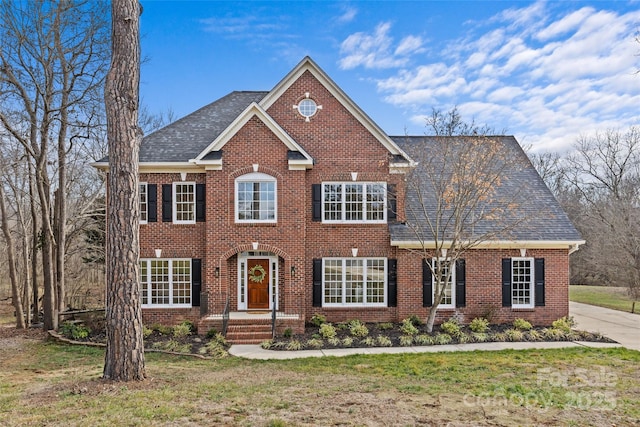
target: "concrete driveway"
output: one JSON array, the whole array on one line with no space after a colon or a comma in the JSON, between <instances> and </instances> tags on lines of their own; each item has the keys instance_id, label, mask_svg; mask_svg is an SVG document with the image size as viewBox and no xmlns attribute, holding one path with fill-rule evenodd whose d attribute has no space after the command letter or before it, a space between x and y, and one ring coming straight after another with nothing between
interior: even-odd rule
<instances>
[{"instance_id":1,"label":"concrete driveway","mask_svg":"<svg viewBox=\"0 0 640 427\"><path fill-rule=\"evenodd\" d=\"M569 302L569 313L576 320L576 329L585 330L591 332L597 332L618 342L626 348L632 349L640 351L640 315L574 302Z\"/></svg>"}]
</instances>

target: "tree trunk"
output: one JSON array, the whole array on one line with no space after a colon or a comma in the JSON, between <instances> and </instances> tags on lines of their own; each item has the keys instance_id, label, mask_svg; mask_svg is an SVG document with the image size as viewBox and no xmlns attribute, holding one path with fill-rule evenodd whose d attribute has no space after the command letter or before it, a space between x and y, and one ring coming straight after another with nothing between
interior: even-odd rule
<instances>
[{"instance_id":1,"label":"tree trunk","mask_svg":"<svg viewBox=\"0 0 640 427\"><path fill-rule=\"evenodd\" d=\"M7 246L7 261L9 265L9 273L12 291L12 301L16 315L16 327L19 329L23 329L26 327L25 320L20 293L16 269L16 263L14 248L15 247L9 226L9 220L7 216L5 204L5 199L2 182L0 185L0 215L2 215L1 226Z\"/></svg>"},{"instance_id":2,"label":"tree trunk","mask_svg":"<svg viewBox=\"0 0 640 427\"><path fill-rule=\"evenodd\" d=\"M137 0L113 0L112 5L112 59L105 85L105 102L107 117L107 131L109 151L109 166L107 207L106 274L107 278L106 313L107 348L105 357L104 378L120 381L144 380L145 376L144 355L139 287L139 210L138 187L138 157L141 134L138 124L140 59L139 20L141 7Z\"/></svg>"},{"instance_id":3,"label":"tree trunk","mask_svg":"<svg viewBox=\"0 0 640 427\"><path fill-rule=\"evenodd\" d=\"M38 268L37 247L38 249L38 217L34 201L35 201L34 186L34 178L30 159L27 160L28 165L29 181L29 198L31 201L30 205L32 225L32 243L31 264L32 296L32 322L37 325L40 322L39 309L39 301Z\"/></svg>"}]
</instances>

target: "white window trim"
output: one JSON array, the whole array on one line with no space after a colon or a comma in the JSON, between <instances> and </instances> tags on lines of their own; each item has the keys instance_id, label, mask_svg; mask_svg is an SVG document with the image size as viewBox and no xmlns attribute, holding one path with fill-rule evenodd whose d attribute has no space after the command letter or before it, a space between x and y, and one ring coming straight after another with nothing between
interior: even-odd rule
<instances>
[{"instance_id":1,"label":"white window trim","mask_svg":"<svg viewBox=\"0 0 640 427\"><path fill-rule=\"evenodd\" d=\"M441 302L438 306L438 308L451 309L456 307L456 262L449 259L451 275L450 279L451 289L451 304L445 304ZM432 301L435 301L435 293L436 289L435 288L436 274L432 273ZM432 260L432 267L437 262L438 258L434 257ZM439 258L441 262L447 260L444 258Z\"/></svg>"},{"instance_id":2,"label":"white window trim","mask_svg":"<svg viewBox=\"0 0 640 427\"><path fill-rule=\"evenodd\" d=\"M141 308L191 308L193 295L192 296L193 270L193 264L191 258L174 258L170 259L166 258L144 258L139 261L148 263L147 268L147 278L146 283L148 287L147 292L148 300L151 301L151 261L169 261L169 294L170 304L155 304L149 303L145 304L141 304ZM190 292L189 303L173 304L173 261L189 261L189 278ZM140 297L142 303L142 289Z\"/></svg>"},{"instance_id":3,"label":"white window trim","mask_svg":"<svg viewBox=\"0 0 640 427\"><path fill-rule=\"evenodd\" d=\"M143 213L142 204L142 193L139 188L139 208L140 209L139 224L143 225L148 223L149 194L148 187L148 182L139 182L139 187L144 187L144 193L146 198L145 201L145 207L144 211L146 215L144 221L142 218L142 211Z\"/></svg>"},{"instance_id":4,"label":"white window trim","mask_svg":"<svg viewBox=\"0 0 640 427\"><path fill-rule=\"evenodd\" d=\"M180 182L173 182L172 189L172 219L174 224L196 224L196 183L193 181L182 181ZM178 220L177 217L178 211L177 207L176 186L179 185L193 185L193 207L192 205L193 219L191 220Z\"/></svg>"},{"instance_id":5,"label":"white window trim","mask_svg":"<svg viewBox=\"0 0 640 427\"><path fill-rule=\"evenodd\" d=\"M386 182L347 181L328 181L321 183L322 222L329 224L383 224L387 223L387 205L388 201L387 184ZM364 196L362 203L363 220L349 220L345 219L346 215L346 207L345 186L353 184L364 185L365 189ZM383 216L383 220L366 220L367 212L366 187L370 185L382 185L384 189L383 203L384 207L382 212ZM325 217L325 185L342 185L341 219L337 220L327 220Z\"/></svg>"},{"instance_id":6,"label":"white window trim","mask_svg":"<svg viewBox=\"0 0 640 427\"><path fill-rule=\"evenodd\" d=\"M254 172L240 176L235 179L234 190L234 207L235 211L234 215L236 223L277 223L278 217L278 190L277 179L270 175L258 172ZM261 220L249 219L247 220L239 218L239 206L238 187L240 182L251 182L253 183L270 182L274 183L274 219Z\"/></svg>"},{"instance_id":7,"label":"white window trim","mask_svg":"<svg viewBox=\"0 0 640 427\"><path fill-rule=\"evenodd\" d=\"M269 259L270 270L269 299L269 310L273 310L274 294L275 294L276 311L278 308L279 291L278 268L278 257L271 253L259 254L251 254L243 253L238 256L237 278L238 288L238 310L248 310L248 281L247 276L248 272L246 266L247 260L252 259Z\"/></svg>"},{"instance_id":8,"label":"white window trim","mask_svg":"<svg viewBox=\"0 0 640 427\"><path fill-rule=\"evenodd\" d=\"M533 257L511 257L511 299L512 305L511 307L516 309L521 308L535 308L535 263ZM530 290L530 304L516 304L513 302L514 298L513 291L513 277L514 261L521 261L524 260L529 261L531 274L530 275L529 292Z\"/></svg>"},{"instance_id":9,"label":"white window trim","mask_svg":"<svg viewBox=\"0 0 640 427\"><path fill-rule=\"evenodd\" d=\"M388 299L388 258L380 257L370 257L366 258L354 257L328 257L322 259L322 307L342 307L346 308L359 307L386 307ZM353 259L362 260L363 270L363 277L367 277L367 260L384 260L384 268L383 279L384 283L383 288L383 302L377 303L367 303L367 281L364 282L363 290L362 303L346 303L346 270L345 266L347 260L355 260ZM328 260L342 260L342 303L325 303L325 262Z\"/></svg>"}]
</instances>

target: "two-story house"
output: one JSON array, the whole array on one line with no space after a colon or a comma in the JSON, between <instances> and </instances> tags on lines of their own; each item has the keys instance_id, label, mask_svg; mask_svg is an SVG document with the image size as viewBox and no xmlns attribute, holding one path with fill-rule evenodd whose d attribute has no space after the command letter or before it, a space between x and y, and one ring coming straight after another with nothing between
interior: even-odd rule
<instances>
[{"instance_id":1,"label":"two-story house","mask_svg":"<svg viewBox=\"0 0 640 427\"><path fill-rule=\"evenodd\" d=\"M419 166L410 154L430 141L425 137L390 137L323 72L313 60L305 58L269 92L234 92L145 137L140 150L140 283L144 323L176 324L185 318L195 322L203 333L210 327L220 327L225 309L233 321L264 323L275 308L279 329L301 330L313 314L322 314L331 322L356 318L366 321L399 321L413 314L426 318L432 299L429 273L424 271L422 258L415 253L416 238L407 231L407 204L416 202L406 192L405 174ZM510 241L496 241L467 253L463 265L456 266L457 277L439 311L439 321L454 315L465 322L491 309L497 322L521 317L542 325L568 314L569 254L583 242L513 137L500 137L505 147L525 159L519 179L528 181L530 198L539 200L548 209L544 217L536 219ZM108 158L95 163L96 167L108 170Z\"/></svg>"}]
</instances>

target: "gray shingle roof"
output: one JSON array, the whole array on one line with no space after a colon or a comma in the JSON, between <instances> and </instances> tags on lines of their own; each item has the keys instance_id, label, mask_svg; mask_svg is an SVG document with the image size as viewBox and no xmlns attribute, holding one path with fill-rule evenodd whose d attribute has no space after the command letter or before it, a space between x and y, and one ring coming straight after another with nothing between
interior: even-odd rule
<instances>
[{"instance_id":1,"label":"gray shingle roof","mask_svg":"<svg viewBox=\"0 0 640 427\"><path fill-rule=\"evenodd\" d=\"M516 167L507 169L506 173L493 198L495 204L504 204L508 203L512 206L501 219L488 219L478 222L474 228L474 235L495 234L505 228L502 224L520 222L517 226L490 239L493 240L542 241L581 241L581 237L533 166L513 135L490 137L502 145L501 150L514 156ZM416 161L421 162L425 157L425 153L434 152L437 137L427 136L390 137ZM411 213L420 211L421 205L416 191L407 186L406 202L407 223L411 224L420 221L419 216ZM415 231L405 224L390 224L391 241L418 241ZM425 204L432 217L435 210L435 200L431 198L428 191L421 191L422 195L427 197ZM427 232L420 240L433 241L433 233ZM428 188L428 182L422 172L421 188ZM416 172L424 171L425 167L423 162L417 166ZM423 231L429 228L423 227Z\"/></svg>"},{"instance_id":2,"label":"gray shingle roof","mask_svg":"<svg viewBox=\"0 0 640 427\"><path fill-rule=\"evenodd\" d=\"M253 102L259 102L268 92L264 91L254 92L235 91L212 103L205 106L167 126L144 137L141 145L139 158L140 162L186 162L200 154L229 125Z\"/></svg>"}]
</instances>

